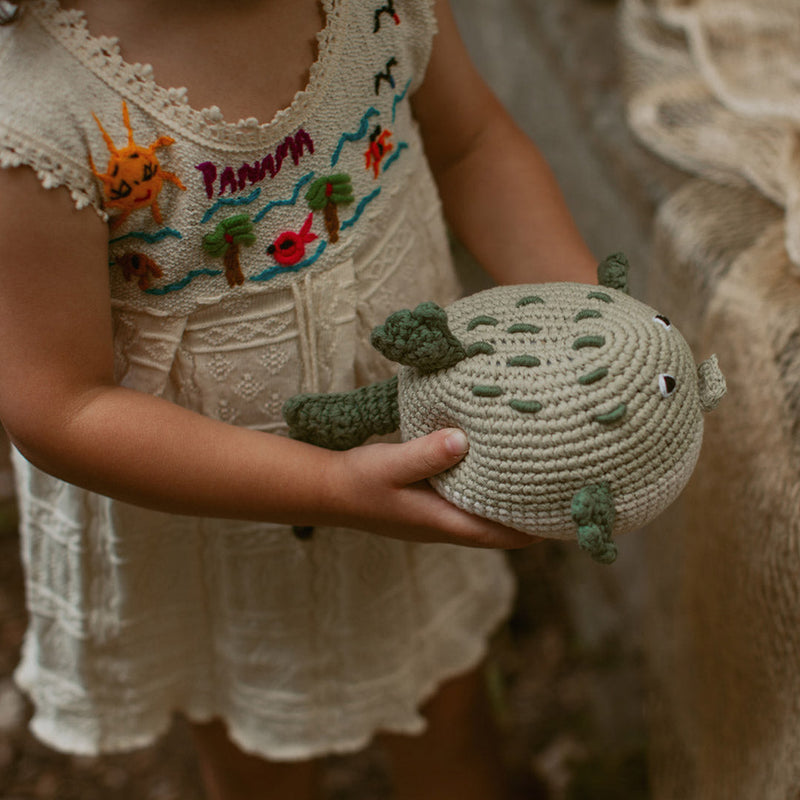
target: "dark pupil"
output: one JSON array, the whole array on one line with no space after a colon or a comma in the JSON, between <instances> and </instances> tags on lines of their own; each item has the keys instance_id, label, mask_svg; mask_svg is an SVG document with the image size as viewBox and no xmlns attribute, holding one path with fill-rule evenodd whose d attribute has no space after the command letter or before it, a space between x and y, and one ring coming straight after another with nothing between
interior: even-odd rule
<instances>
[{"instance_id":1,"label":"dark pupil","mask_svg":"<svg viewBox=\"0 0 800 800\"><path fill-rule=\"evenodd\" d=\"M295 246L295 242L287 239L282 242L278 247L282 250L290 250Z\"/></svg>"},{"instance_id":2,"label":"dark pupil","mask_svg":"<svg viewBox=\"0 0 800 800\"><path fill-rule=\"evenodd\" d=\"M670 320L665 316L660 314L656 314L656 319L660 320L661 322L667 326L671 326Z\"/></svg>"},{"instance_id":3,"label":"dark pupil","mask_svg":"<svg viewBox=\"0 0 800 800\"><path fill-rule=\"evenodd\" d=\"M157 170L157 166L153 165L149 163L145 163L143 170L143 174L142 179L144 181L150 180L155 174Z\"/></svg>"},{"instance_id":4,"label":"dark pupil","mask_svg":"<svg viewBox=\"0 0 800 800\"><path fill-rule=\"evenodd\" d=\"M671 394L675 389L676 385L676 381L674 377L667 375L663 377L664 382L664 386L667 394Z\"/></svg>"}]
</instances>

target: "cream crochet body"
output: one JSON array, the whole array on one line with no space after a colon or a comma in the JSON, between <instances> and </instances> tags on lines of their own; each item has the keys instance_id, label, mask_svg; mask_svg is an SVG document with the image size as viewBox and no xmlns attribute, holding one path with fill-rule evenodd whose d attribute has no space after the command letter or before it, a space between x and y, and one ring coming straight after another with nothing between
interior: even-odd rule
<instances>
[{"instance_id":1,"label":"cream crochet body","mask_svg":"<svg viewBox=\"0 0 800 800\"><path fill-rule=\"evenodd\" d=\"M91 206L108 221L116 380L220 420L269 432L286 433L280 410L286 398L299 392L345 390L386 376L387 363L368 345L369 331L391 310L431 299L449 303L457 294L439 203L408 103L426 66L435 23L429 3L400 3L394 16L360 0L326 0L327 21L307 88L267 125L251 119L229 124L216 108L195 110L183 90L160 88L147 66L126 64L113 40L92 38L79 14L62 10L51 0L31 0L19 22L0 30L0 165L34 167L46 187L66 186L78 208ZM310 541L299 541L287 527L170 516L130 506L71 487L35 469L16 454L30 623L17 680L35 701L34 732L54 747L90 754L145 745L166 729L175 708L198 720L222 716L240 745L273 758L301 758L362 747L378 728L415 733L424 726L416 707L440 681L479 662L487 634L508 611L513 585L501 554L446 546L416 546L361 533L318 529Z\"/></svg>"}]
</instances>

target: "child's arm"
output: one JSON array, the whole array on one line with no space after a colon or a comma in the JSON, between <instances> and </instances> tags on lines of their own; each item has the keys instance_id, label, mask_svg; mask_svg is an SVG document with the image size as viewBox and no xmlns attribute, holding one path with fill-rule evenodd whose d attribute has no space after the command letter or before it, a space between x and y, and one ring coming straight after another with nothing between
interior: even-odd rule
<instances>
[{"instance_id":1,"label":"child's arm","mask_svg":"<svg viewBox=\"0 0 800 800\"><path fill-rule=\"evenodd\" d=\"M406 444L365 446L341 454L273 435L238 428L198 415L161 399L114 385L107 257L107 228L91 210L75 211L65 189L44 190L28 168L0 171L0 420L17 447L35 465L77 485L136 504L172 512L215 517L252 519L304 525L329 524L360 528L403 539L510 548L527 545L532 538L461 512L419 481L453 465L464 454L448 452L456 442L443 431Z\"/></svg>"},{"instance_id":2,"label":"child's arm","mask_svg":"<svg viewBox=\"0 0 800 800\"><path fill-rule=\"evenodd\" d=\"M550 170L529 138L520 130L476 71L462 42L447 0L437 0L436 11L439 31L434 40L433 51L423 84L411 101L424 138L426 150L443 202L446 218L456 234L489 274L499 283L524 283L554 280L572 280L589 283L596 282L596 261L578 232ZM535 87L531 87L531 102L535 102Z\"/></svg>"}]
</instances>

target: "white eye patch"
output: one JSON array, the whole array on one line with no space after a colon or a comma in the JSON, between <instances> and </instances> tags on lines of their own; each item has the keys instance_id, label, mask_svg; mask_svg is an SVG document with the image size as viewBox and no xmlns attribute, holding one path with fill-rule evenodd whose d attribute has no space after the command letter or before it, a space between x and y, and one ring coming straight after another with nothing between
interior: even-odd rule
<instances>
[{"instance_id":1,"label":"white eye patch","mask_svg":"<svg viewBox=\"0 0 800 800\"><path fill-rule=\"evenodd\" d=\"M658 384L662 397L666 398L672 395L675 391L677 387L677 380L671 375L664 373L658 376Z\"/></svg>"},{"instance_id":2,"label":"white eye patch","mask_svg":"<svg viewBox=\"0 0 800 800\"><path fill-rule=\"evenodd\" d=\"M669 330L673 327L669 319L665 316L661 314L656 314L652 319L666 329Z\"/></svg>"}]
</instances>

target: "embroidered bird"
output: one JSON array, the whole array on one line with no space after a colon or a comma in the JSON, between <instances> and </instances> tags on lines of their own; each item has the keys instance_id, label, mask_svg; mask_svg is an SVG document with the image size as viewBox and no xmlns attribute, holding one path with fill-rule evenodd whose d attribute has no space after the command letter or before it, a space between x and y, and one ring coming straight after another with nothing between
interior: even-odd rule
<instances>
[{"instance_id":1,"label":"embroidered bird","mask_svg":"<svg viewBox=\"0 0 800 800\"><path fill-rule=\"evenodd\" d=\"M396 83L391 71L393 67L397 66L397 60L395 57L391 57L386 63L383 71L377 73L374 77L374 91L377 96L379 94L382 81L386 81L393 88L395 88Z\"/></svg>"},{"instance_id":2,"label":"embroidered bird","mask_svg":"<svg viewBox=\"0 0 800 800\"><path fill-rule=\"evenodd\" d=\"M283 266L292 266L300 262L305 255L305 245L316 239L317 235L310 231L313 219L313 212L308 215L299 232L288 231L282 232L267 248L267 252L272 255L276 262Z\"/></svg>"},{"instance_id":3,"label":"embroidered bird","mask_svg":"<svg viewBox=\"0 0 800 800\"><path fill-rule=\"evenodd\" d=\"M400 19L395 9L393 0L388 0L390 1L374 11L374 27L373 32L376 33L380 30L381 24L381 16L385 14L391 17L396 25L400 24Z\"/></svg>"}]
</instances>

